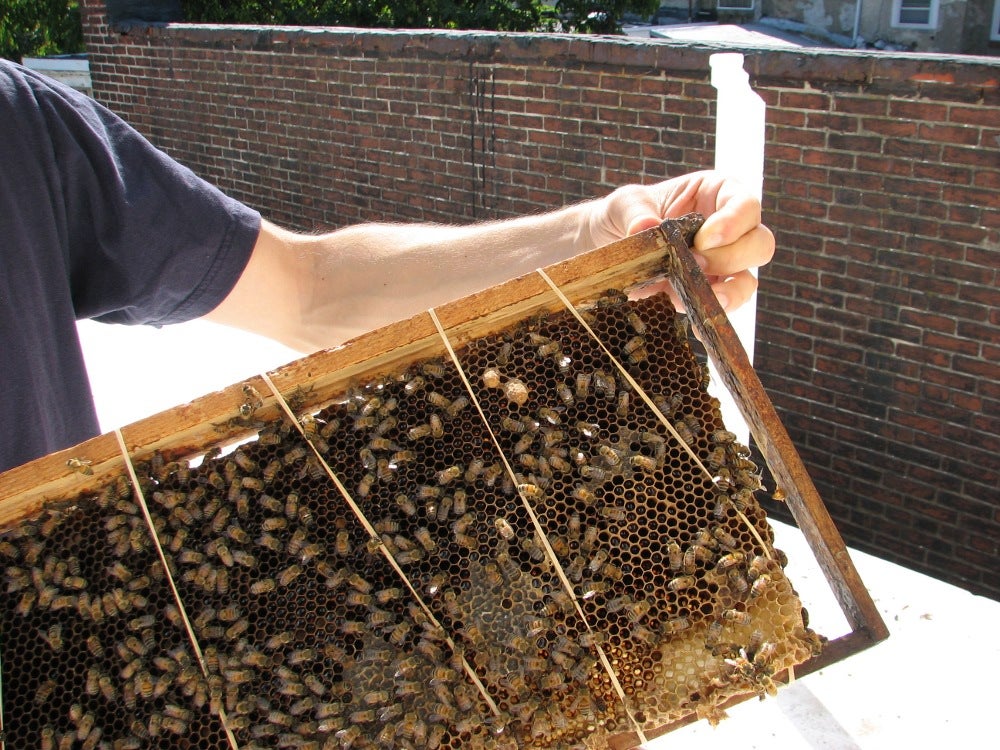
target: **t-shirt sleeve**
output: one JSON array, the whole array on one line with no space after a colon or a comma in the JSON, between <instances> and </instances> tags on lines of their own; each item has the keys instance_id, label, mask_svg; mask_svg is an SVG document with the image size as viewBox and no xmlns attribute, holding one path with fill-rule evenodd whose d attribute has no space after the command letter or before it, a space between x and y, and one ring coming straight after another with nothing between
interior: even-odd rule
<instances>
[{"instance_id":1,"label":"t-shirt sleeve","mask_svg":"<svg viewBox=\"0 0 1000 750\"><path fill-rule=\"evenodd\" d=\"M47 160L48 199L58 204L53 211L65 236L65 263L75 316L119 323L160 325L190 320L208 313L224 299L243 272L259 233L260 214L228 196L156 148L121 119L86 96L65 87L42 82L41 77L24 70L25 83L20 95L30 97L34 115L42 122L44 139L35 157Z\"/></svg>"}]
</instances>

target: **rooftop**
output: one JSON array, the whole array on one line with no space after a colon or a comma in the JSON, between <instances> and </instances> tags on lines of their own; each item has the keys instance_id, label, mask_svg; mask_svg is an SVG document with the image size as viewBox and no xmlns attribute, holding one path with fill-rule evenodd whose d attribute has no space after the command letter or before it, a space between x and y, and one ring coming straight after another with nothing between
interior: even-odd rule
<instances>
[{"instance_id":1,"label":"rooftop","mask_svg":"<svg viewBox=\"0 0 1000 750\"><path fill-rule=\"evenodd\" d=\"M825 38L821 33L802 25L762 18L760 23L738 24L720 24L713 22L677 22L662 24L627 24L623 30L630 37L661 39L680 42L717 44L738 47L813 48L850 46L847 40L834 37Z\"/></svg>"}]
</instances>

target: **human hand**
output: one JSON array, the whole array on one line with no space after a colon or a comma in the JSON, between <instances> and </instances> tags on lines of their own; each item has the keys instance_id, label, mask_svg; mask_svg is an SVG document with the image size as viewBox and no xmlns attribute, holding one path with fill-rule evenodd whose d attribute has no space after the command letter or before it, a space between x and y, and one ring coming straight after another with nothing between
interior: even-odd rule
<instances>
[{"instance_id":1,"label":"human hand","mask_svg":"<svg viewBox=\"0 0 1000 750\"><path fill-rule=\"evenodd\" d=\"M630 185L619 188L603 199L593 202L588 227L593 246L598 247L643 230L657 226L664 220L697 211L707 218L695 237L693 251L696 260L706 275L723 308L730 312L746 302L757 288L757 279L748 269L766 264L773 256L775 245L773 234L761 222L761 203L738 181L712 171L700 171L649 186ZM679 307L679 303L667 281L644 287L643 295L667 290Z\"/></svg>"}]
</instances>

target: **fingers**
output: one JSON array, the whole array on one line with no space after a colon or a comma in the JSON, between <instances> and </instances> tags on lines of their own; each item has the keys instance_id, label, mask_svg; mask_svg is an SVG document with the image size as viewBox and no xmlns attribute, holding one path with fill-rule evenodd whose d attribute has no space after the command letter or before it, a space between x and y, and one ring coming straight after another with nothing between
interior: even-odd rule
<instances>
[{"instance_id":1,"label":"fingers","mask_svg":"<svg viewBox=\"0 0 1000 750\"><path fill-rule=\"evenodd\" d=\"M731 180L723 183L715 194L715 204L710 211L701 209L707 218L696 239L695 246L699 250L732 244L745 234L761 224L761 203L751 194L744 189L739 182Z\"/></svg>"},{"instance_id":2,"label":"fingers","mask_svg":"<svg viewBox=\"0 0 1000 750\"><path fill-rule=\"evenodd\" d=\"M756 277L748 271L741 271L732 275L707 277L710 285L724 311L729 312L735 310L747 302L756 290L758 285ZM633 299L641 299L662 292L667 293L676 309L681 312L686 312L683 304L670 282L664 279L660 279L651 283L640 286L630 292L629 296Z\"/></svg>"},{"instance_id":3,"label":"fingers","mask_svg":"<svg viewBox=\"0 0 1000 750\"><path fill-rule=\"evenodd\" d=\"M727 312L737 309L749 300L757 288L758 282L756 278L751 272L745 270L738 273L723 277L709 278L713 290L722 308Z\"/></svg>"},{"instance_id":4,"label":"fingers","mask_svg":"<svg viewBox=\"0 0 1000 750\"><path fill-rule=\"evenodd\" d=\"M772 259L775 249L775 241L772 232L764 225L758 224L726 243L727 234L703 236L704 228L695 236L694 249L695 257L704 272L710 276L725 276L737 273L749 268L755 268L766 264ZM729 230L730 234L737 230Z\"/></svg>"},{"instance_id":5,"label":"fingers","mask_svg":"<svg viewBox=\"0 0 1000 750\"><path fill-rule=\"evenodd\" d=\"M603 203L591 228L596 245L657 226L664 218L681 216L695 210L707 218L694 239L693 250L695 257L727 312L736 309L751 297L757 286L756 278L747 270L764 265L773 258L776 242L771 231L761 223L761 202L740 182L713 171L703 171L644 187L634 185L619 188ZM642 294L672 290L664 283L643 289Z\"/></svg>"}]
</instances>

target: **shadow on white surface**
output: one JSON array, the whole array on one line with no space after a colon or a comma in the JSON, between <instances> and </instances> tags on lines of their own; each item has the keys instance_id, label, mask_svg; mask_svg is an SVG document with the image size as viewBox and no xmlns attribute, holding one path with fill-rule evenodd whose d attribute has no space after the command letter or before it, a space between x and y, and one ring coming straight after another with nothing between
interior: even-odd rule
<instances>
[{"instance_id":1,"label":"shadow on white surface","mask_svg":"<svg viewBox=\"0 0 1000 750\"><path fill-rule=\"evenodd\" d=\"M162 327L108 325L90 321L80 321L78 326L102 432L107 432L192 400L260 373L277 368L303 356L296 351L256 335L204 321L197 321Z\"/></svg>"}]
</instances>

